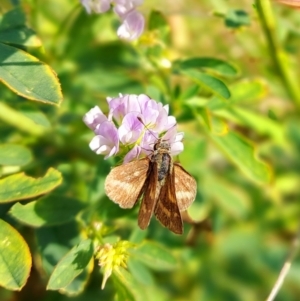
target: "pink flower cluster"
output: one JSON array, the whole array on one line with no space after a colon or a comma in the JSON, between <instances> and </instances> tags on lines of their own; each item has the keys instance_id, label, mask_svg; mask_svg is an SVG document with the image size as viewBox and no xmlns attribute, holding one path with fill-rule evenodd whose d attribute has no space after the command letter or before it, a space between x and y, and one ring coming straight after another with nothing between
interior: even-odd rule
<instances>
[{"instance_id":1,"label":"pink flower cluster","mask_svg":"<svg viewBox=\"0 0 300 301\"><path fill-rule=\"evenodd\" d=\"M168 116L169 110L168 105L163 106L163 103L158 103L154 100L143 94L139 95L121 95L116 98L107 98L109 109L108 117L105 115L97 105L84 115L83 120L86 125L94 131L95 135L89 145L92 150L98 154L106 155L105 159L121 152L128 151L124 159L124 164L138 157L143 154L148 155L153 152L153 147L159 138L170 143L172 155L176 155L183 151L183 133L177 133L176 120L174 116Z\"/></svg>"},{"instance_id":2,"label":"pink flower cluster","mask_svg":"<svg viewBox=\"0 0 300 301\"><path fill-rule=\"evenodd\" d=\"M117 32L118 36L123 39L130 40L135 40L143 33L145 21L143 15L136 10L136 7L142 4L143 0L79 0L89 14L93 12L100 14L105 12L109 10L111 5L115 6L114 7L114 11L119 17L122 23Z\"/></svg>"}]
</instances>

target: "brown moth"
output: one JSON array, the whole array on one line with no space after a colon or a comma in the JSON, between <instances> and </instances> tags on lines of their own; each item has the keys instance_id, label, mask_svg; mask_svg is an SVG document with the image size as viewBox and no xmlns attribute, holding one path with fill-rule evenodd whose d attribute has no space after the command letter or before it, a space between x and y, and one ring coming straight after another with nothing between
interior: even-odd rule
<instances>
[{"instance_id":1,"label":"brown moth","mask_svg":"<svg viewBox=\"0 0 300 301\"><path fill-rule=\"evenodd\" d=\"M300 9L300 0L274 0L277 2L281 4L283 4L289 6L293 8Z\"/></svg>"},{"instance_id":2,"label":"brown moth","mask_svg":"<svg viewBox=\"0 0 300 301\"><path fill-rule=\"evenodd\" d=\"M142 198L141 204L138 216L138 224L141 229L147 228L153 213L163 226L177 234L183 234L183 224L180 212L185 210L191 205L194 200L196 195L197 185L193 177L178 163L173 163L170 153L170 144L159 139L154 146L154 150L148 159L147 157L118 166L112 169L108 175L105 182L105 191L108 197L122 208L131 208Z\"/></svg>"}]
</instances>

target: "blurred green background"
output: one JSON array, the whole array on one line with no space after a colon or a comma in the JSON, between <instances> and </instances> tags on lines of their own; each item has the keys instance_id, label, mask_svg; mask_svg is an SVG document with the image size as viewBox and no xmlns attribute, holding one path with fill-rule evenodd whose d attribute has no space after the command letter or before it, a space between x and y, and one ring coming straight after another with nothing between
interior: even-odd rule
<instances>
[{"instance_id":1,"label":"blurred green background","mask_svg":"<svg viewBox=\"0 0 300 301\"><path fill-rule=\"evenodd\" d=\"M42 42L42 47L27 50L55 70L61 84L64 100L59 107L32 102L18 96L3 85L0 91L0 101L28 117L39 116L40 122L47 130L44 136L34 136L22 124L14 125L0 118L0 143L15 143L26 146L32 151L33 161L19 169L35 177L43 175L49 167L56 167L63 175L63 182L55 192L77 199L89 208L75 220L62 225L36 229L19 224L12 218L5 217L10 206L2 205L1 216L10 222L26 239L31 249L34 263L30 278L21 292L11 292L0 288L0 300L57 300L126 300L115 296L117 289L116 283L109 279L104 290L100 290L102 275L96 264L82 293L74 296L45 290L47 280L56 263L82 238L95 221L103 223L111 240L116 237L138 243L148 240L162 245L175 260L173 266L165 268L155 264L148 266L129 258L129 270L142 290L147 293L148 300L242 301L265 300L273 286L297 236L299 225L300 121L299 117L300 105L298 92L292 93L278 69L273 52L282 51L286 57L281 61L292 77L291 82L299 84L300 12L275 2L271 3L276 25L273 31L277 44L271 47L253 1L192 0L162 1L145 1L139 10L148 18L152 9L160 10L170 27L157 34L149 30L135 43L120 41L116 35L118 20L112 12L101 15L88 15L76 0L24 0L19 2L26 14L29 27L35 31ZM103 183L111 167L118 162L111 159L105 161L90 150L88 144L94 134L82 123L82 116L91 108L98 104L107 114L106 96L116 96L120 93L145 94L170 105L171 114L177 118L179 130L185 131L185 150L179 157L181 163L198 181L198 196L188 211L195 223L185 223L185 235L175 236L153 219L145 233L137 229L137 208L123 211L104 196ZM204 88L187 94L194 88L189 79L172 71L169 67L170 62L191 57L212 57L228 61L239 70L238 74L229 77L219 76L230 89L233 101L225 104ZM229 131L245 138L249 143L246 148L253 145L258 162L265 162L263 169L266 176L256 178L243 168L243 159L234 162L236 146L229 144L226 148L219 138L223 131ZM276 297L277 301L297 301L300 295L300 258L297 252L282 288ZM2 0L0 6L2 13L12 7L10 1ZM2 168L2 177L16 171ZM205 123L205 116L211 118L211 128ZM252 165L252 161L245 155L244 164ZM250 94L243 94L248 83ZM244 12L236 15L236 10Z\"/></svg>"}]
</instances>

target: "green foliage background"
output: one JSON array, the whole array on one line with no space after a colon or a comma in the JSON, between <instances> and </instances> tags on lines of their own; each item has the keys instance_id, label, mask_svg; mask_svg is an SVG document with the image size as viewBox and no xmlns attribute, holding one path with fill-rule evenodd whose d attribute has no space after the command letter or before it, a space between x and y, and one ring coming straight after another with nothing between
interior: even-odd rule
<instances>
[{"instance_id":1,"label":"green foliage background","mask_svg":"<svg viewBox=\"0 0 300 301\"><path fill-rule=\"evenodd\" d=\"M14 1L2 0L0 6L0 78L2 82L0 93L0 283L0 300L70 300L215 300L266 300L288 255L292 251L293 263L276 300L281 301L299 300L300 259L297 247L299 236L299 182L300 163L299 12L269 0L245 1L206 0L200 1L146 1L140 8L147 20L147 30L138 41L131 43L120 41L116 35L118 20L112 12L99 15L88 15L76 0L32 0ZM144 93L170 106L171 114L177 118L179 130L185 131L185 150L180 156L181 163L198 181L198 196L188 212L192 220L186 222L184 236L177 236L165 229L154 218L146 231L139 230L137 224L137 208L122 210L105 196L103 186L106 175L117 162L111 159L105 161L90 150L88 144L93 134L82 122L83 115L97 104L107 113L106 97L119 95ZM97 265L98 247L108 243L117 246L122 241L128 257L127 268L114 269L103 291L101 285L104 270ZM8 16L11 9L18 9Z\"/></svg>"}]
</instances>

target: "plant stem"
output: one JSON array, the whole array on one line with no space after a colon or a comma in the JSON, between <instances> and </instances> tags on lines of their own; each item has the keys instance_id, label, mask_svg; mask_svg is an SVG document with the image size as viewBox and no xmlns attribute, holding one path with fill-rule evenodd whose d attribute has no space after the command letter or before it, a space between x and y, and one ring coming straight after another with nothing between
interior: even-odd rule
<instances>
[{"instance_id":1,"label":"plant stem","mask_svg":"<svg viewBox=\"0 0 300 301\"><path fill-rule=\"evenodd\" d=\"M300 241L300 225L298 231L292 243L291 249L289 254L280 272L276 282L274 286L273 287L271 292L266 300L267 301L273 301L278 293L289 270L291 266L292 261L296 255L299 249Z\"/></svg>"},{"instance_id":2,"label":"plant stem","mask_svg":"<svg viewBox=\"0 0 300 301\"><path fill-rule=\"evenodd\" d=\"M255 1L262 28L264 32L268 45L270 56L272 58L274 66L290 99L296 106L300 112L300 91L299 84L297 81L297 76L291 71L290 67L290 63L286 54L283 50L281 46L277 41L275 32L276 24L271 5L270 0L257 0Z\"/></svg>"}]
</instances>

